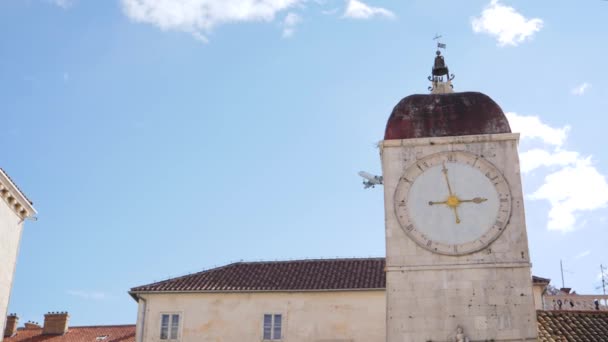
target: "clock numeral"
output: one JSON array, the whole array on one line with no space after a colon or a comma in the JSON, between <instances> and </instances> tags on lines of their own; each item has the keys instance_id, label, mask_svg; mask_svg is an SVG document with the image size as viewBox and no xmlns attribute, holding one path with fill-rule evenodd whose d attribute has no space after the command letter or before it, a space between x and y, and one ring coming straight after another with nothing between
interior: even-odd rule
<instances>
[{"instance_id":1,"label":"clock numeral","mask_svg":"<svg viewBox=\"0 0 608 342\"><path fill-rule=\"evenodd\" d=\"M426 244L427 247L430 247L432 245L433 241L432 240L428 240Z\"/></svg>"},{"instance_id":2,"label":"clock numeral","mask_svg":"<svg viewBox=\"0 0 608 342\"><path fill-rule=\"evenodd\" d=\"M506 203L510 200L507 198L500 198L500 202L502 203Z\"/></svg>"},{"instance_id":3,"label":"clock numeral","mask_svg":"<svg viewBox=\"0 0 608 342\"><path fill-rule=\"evenodd\" d=\"M498 185L500 182L499 180L498 182L496 181L500 178L499 177L498 175L493 175L489 172L488 171L485 175L487 178L491 180L494 185Z\"/></svg>"},{"instance_id":4,"label":"clock numeral","mask_svg":"<svg viewBox=\"0 0 608 342\"><path fill-rule=\"evenodd\" d=\"M429 166L427 162L425 161L423 162L421 162L417 164L417 166L421 171L425 171L424 170L429 168Z\"/></svg>"},{"instance_id":5,"label":"clock numeral","mask_svg":"<svg viewBox=\"0 0 608 342\"><path fill-rule=\"evenodd\" d=\"M455 161L455 155L451 154L448 154L447 159L448 162L452 162Z\"/></svg>"},{"instance_id":6,"label":"clock numeral","mask_svg":"<svg viewBox=\"0 0 608 342\"><path fill-rule=\"evenodd\" d=\"M454 253L458 253L458 249L457 245L453 245L453 251Z\"/></svg>"},{"instance_id":7,"label":"clock numeral","mask_svg":"<svg viewBox=\"0 0 608 342\"><path fill-rule=\"evenodd\" d=\"M400 207L402 207L406 206L406 205L405 201L402 201L398 203L399 208Z\"/></svg>"},{"instance_id":8,"label":"clock numeral","mask_svg":"<svg viewBox=\"0 0 608 342\"><path fill-rule=\"evenodd\" d=\"M486 242L485 241L481 239L477 240L481 243L479 244L483 244L482 245Z\"/></svg>"},{"instance_id":9,"label":"clock numeral","mask_svg":"<svg viewBox=\"0 0 608 342\"><path fill-rule=\"evenodd\" d=\"M413 224L409 224L409 225L405 227L407 231L412 231L414 227Z\"/></svg>"},{"instance_id":10,"label":"clock numeral","mask_svg":"<svg viewBox=\"0 0 608 342\"><path fill-rule=\"evenodd\" d=\"M402 177L401 179L406 182L408 183L412 183L410 180L405 177Z\"/></svg>"}]
</instances>

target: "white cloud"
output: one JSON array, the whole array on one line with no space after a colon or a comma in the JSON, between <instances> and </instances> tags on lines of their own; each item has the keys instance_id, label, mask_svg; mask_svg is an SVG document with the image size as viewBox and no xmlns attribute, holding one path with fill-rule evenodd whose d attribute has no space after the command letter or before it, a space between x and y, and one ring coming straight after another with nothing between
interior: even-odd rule
<instances>
[{"instance_id":1,"label":"white cloud","mask_svg":"<svg viewBox=\"0 0 608 342\"><path fill-rule=\"evenodd\" d=\"M339 10L339 8L331 8L333 9L326 10L322 10L321 14L322 13L324 15L332 15L336 14Z\"/></svg>"},{"instance_id":2,"label":"white cloud","mask_svg":"<svg viewBox=\"0 0 608 342\"><path fill-rule=\"evenodd\" d=\"M515 46L524 41L530 38L543 27L543 20L539 18L528 19L511 7L502 4L497 0L492 0L490 4L486 6L479 17L476 17L471 20L473 31L477 33L486 33L496 38L499 46L504 46L508 45Z\"/></svg>"},{"instance_id":3,"label":"white cloud","mask_svg":"<svg viewBox=\"0 0 608 342\"><path fill-rule=\"evenodd\" d=\"M302 20L300 16L295 13L291 12L289 13L288 13L283 22L283 32L282 34L284 38L287 38L292 37L295 31L295 28Z\"/></svg>"},{"instance_id":4,"label":"white cloud","mask_svg":"<svg viewBox=\"0 0 608 342\"><path fill-rule=\"evenodd\" d=\"M383 17L392 18L396 17L394 13L384 8L378 7L372 7L358 0L348 0L347 6L343 17L355 19L367 19L378 16Z\"/></svg>"},{"instance_id":5,"label":"white cloud","mask_svg":"<svg viewBox=\"0 0 608 342\"><path fill-rule=\"evenodd\" d=\"M93 291L73 290L69 290L65 292L72 296L73 296L89 300L102 300L107 298L108 297L105 293L101 292Z\"/></svg>"},{"instance_id":6,"label":"white cloud","mask_svg":"<svg viewBox=\"0 0 608 342\"><path fill-rule=\"evenodd\" d=\"M554 128L541 122L541 120L536 116L521 116L516 113L510 112L505 114L506 115L513 131L520 133L522 139L534 139L536 138L541 140L548 145L561 146L564 142L571 127L567 125L561 128Z\"/></svg>"},{"instance_id":7,"label":"white cloud","mask_svg":"<svg viewBox=\"0 0 608 342\"><path fill-rule=\"evenodd\" d=\"M257 21L268 22L273 21L277 13L286 10L304 2L306 0L121 0L123 11L128 17L137 22L153 24L164 30L176 30L190 33L200 41L207 41L207 36L214 27L222 24L238 22L252 22Z\"/></svg>"},{"instance_id":8,"label":"white cloud","mask_svg":"<svg viewBox=\"0 0 608 342\"><path fill-rule=\"evenodd\" d=\"M584 95L589 88L591 88L591 84L585 82L572 89L571 93L574 95L578 95L579 96Z\"/></svg>"},{"instance_id":9,"label":"white cloud","mask_svg":"<svg viewBox=\"0 0 608 342\"><path fill-rule=\"evenodd\" d=\"M608 203L608 183L605 178L592 164L590 158L580 159L573 165L567 166L555 172L548 174L545 178L542 186L529 196L535 200L547 200L551 205L549 216L548 229L562 231L564 232L573 230L576 226L576 214L582 211L590 211L605 207Z\"/></svg>"},{"instance_id":10,"label":"white cloud","mask_svg":"<svg viewBox=\"0 0 608 342\"><path fill-rule=\"evenodd\" d=\"M73 4L73 0L48 0L49 2L62 8L66 9L72 5Z\"/></svg>"},{"instance_id":11,"label":"white cloud","mask_svg":"<svg viewBox=\"0 0 608 342\"><path fill-rule=\"evenodd\" d=\"M589 250L585 250L587 251L584 251L575 256L574 259L578 260L579 259L583 258L590 255L591 253L591 251Z\"/></svg>"},{"instance_id":12,"label":"white cloud","mask_svg":"<svg viewBox=\"0 0 608 342\"><path fill-rule=\"evenodd\" d=\"M596 169L591 160L591 156L583 156L578 152L561 149L567 138L569 126L554 128L543 123L537 116L522 116L515 113L507 113L513 132L520 132L522 139L540 139L546 146L542 148L534 148L520 153L521 171L524 173L543 168L546 173L542 185L527 197L533 200L547 200L551 206L548 216L547 229L565 232L574 230L577 226L578 217L581 212L587 212L606 207L608 203L608 183L605 176Z\"/></svg>"},{"instance_id":13,"label":"white cloud","mask_svg":"<svg viewBox=\"0 0 608 342\"><path fill-rule=\"evenodd\" d=\"M528 150L520 153L520 161L522 173L528 173L541 167L564 166L574 164L580 159L579 152L558 150L554 151L549 151L538 148Z\"/></svg>"}]
</instances>

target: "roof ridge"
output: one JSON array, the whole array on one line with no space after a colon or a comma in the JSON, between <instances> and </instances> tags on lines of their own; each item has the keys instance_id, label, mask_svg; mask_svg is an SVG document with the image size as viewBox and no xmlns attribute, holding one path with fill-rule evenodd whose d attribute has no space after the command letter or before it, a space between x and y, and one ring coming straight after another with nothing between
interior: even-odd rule
<instances>
[{"instance_id":1,"label":"roof ridge","mask_svg":"<svg viewBox=\"0 0 608 342\"><path fill-rule=\"evenodd\" d=\"M324 258L304 259L284 260L262 261L264 260L254 261L243 261L243 260L234 262L224 265L202 270L197 272L175 277L171 277L163 280L143 285L132 287L129 291L137 291L137 289L153 286L161 285L168 282L172 282L181 280L185 278L194 277L199 275L230 268L239 265L271 264L299 263L300 262L324 262L347 261L384 261L385 257L354 257L350 258Z\"/></svg>"},{"instance_id":2,"label":"roof ridge","mask_svg":"<svg viewBox=\"0 0 608 342\"><path fill-rule=\"evenodd\" d=\"M110 325L94 325L74 326L69 326L68 329L89 328L101 328L120 327L134 327L137 325L135 324L112 324Z\"/></svg>"},{"instance_id":3,"label":"roof ridge","mask_svg":"<svg viewBox=\"0 0 608 342\"><path fill-rule=\"evenodd\" d=\"M274 263L280 263L303 262L321 262L340 261L363 260L385 260L385 257L338 257L334 258L322 258L300 259L276 260L272 260L246 261L242 261L234 263L233 264L239 263L244 264L259 264L263 263L267 264Z\"/></svg>"},{"instance_id":4,"label":"roof ridge","mask_svg":"<svg viewBox=\"0 0 608 342\"><path fill-rule=\"evenodd\" d=\"M551 314L596 314L607 315L608 317L608 311L604 310L598 310L590 309L588 310L538 310L536 311L540 313Z\"/></svg>"},{"instance_id":5,"label":"roof ridge","mask_svg":"<svg viewBox=\"0 0 608 342\"><path fill-rule=\"evenodd\" d=\"M241 261L237 261L239 262L235 262L221 266L214 267L209 269L205 269L197 272L175 277L171 277L163 280L147 284L134 287L133 287L129 290L132 291L135 289L139 288L152 286L156 285L160 285L166 282L178 280L188 277L190 277L205 273L230 267L242 263Z\"/></svg>"}]
</instances>

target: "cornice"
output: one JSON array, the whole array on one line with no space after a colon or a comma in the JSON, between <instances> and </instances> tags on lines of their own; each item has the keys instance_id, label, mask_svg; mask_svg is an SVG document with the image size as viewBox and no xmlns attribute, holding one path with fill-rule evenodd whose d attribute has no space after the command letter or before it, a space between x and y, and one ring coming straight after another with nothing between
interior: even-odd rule
<instances>
[{"instance_id":1,"label":"cornice","mask_svg":"<svg viewBox=\"0 0 608 342\"><path fill-rule=\"evenodd\" d=\"M37 213L32 204L14 183L8 175L0 168L0 196L11 209L22 219L34 216Z\"/></svg>"}]
</instances>

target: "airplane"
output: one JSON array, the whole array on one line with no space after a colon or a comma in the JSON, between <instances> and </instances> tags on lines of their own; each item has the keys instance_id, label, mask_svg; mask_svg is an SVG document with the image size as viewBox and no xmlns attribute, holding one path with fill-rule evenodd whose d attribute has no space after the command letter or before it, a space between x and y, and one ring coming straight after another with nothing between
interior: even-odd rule
<instances>
[{"instance_id":1,"label":"airplane","mask_svg":"<svg viewBox=\"0 0 608 342\"><path fill-rule=\"evenodd\" d=\"M374 188L376 184L377 185L382 185L383 183L383 177L381 176L376 176L371 174L364 171L361 171L357 174L365 179L363 182L364 188L365 189L366 189L370 187Z\"/></svg>"}]
</instances>

